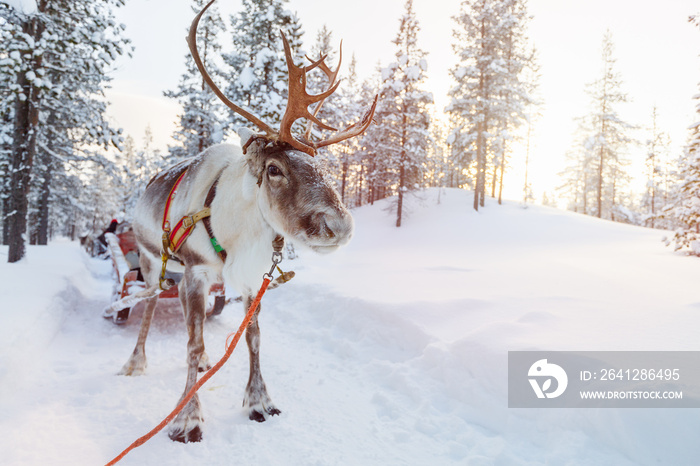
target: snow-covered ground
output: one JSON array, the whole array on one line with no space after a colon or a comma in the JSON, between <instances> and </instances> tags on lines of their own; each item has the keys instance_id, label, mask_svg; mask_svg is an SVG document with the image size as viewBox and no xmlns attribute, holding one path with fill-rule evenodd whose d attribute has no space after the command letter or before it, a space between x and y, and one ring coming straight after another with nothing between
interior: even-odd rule
<instances>
[{"instance_id":1,"label":"snow-covered ground","mask_svg":"<svg viewBox=\"0 0 700 466\"><path fill-rule=\"evenodd\" d=\"M249 421L240 407L248 371L245 344L200 392L206 418L204 441L185 445L171 442L163 432L120 462L125 465L447 465L695 465L700 457L700 409L508 409L507 404L507 350L700 350L700 260L670 251L660 242L663 232L612 223L549 208L490 205L478 213L471 210L469 193L456 190L423 192L399 230L382 202L355 210L356 236L347 248L326 257L302 251L299 259L282 263L298 272L294 281L265 295L261 317L263 372L272 398L283 413L262 424ZM4 465L103 465L170 412L184 389L186 334L177 306L166 306L157 312L147 347L149 366L145 377L114 376L129 356L138 332L139 312L120 328L99 317L111 294L110 263L86 257L74 242L58 241L47 247L30 247L28 258L20 264L6 265L6 248L0 251L0 463ZM243 313L239 303L205 325L208 355L215 361L222 355L227 334L237 328Z\"/></svg>"}]
</instances>

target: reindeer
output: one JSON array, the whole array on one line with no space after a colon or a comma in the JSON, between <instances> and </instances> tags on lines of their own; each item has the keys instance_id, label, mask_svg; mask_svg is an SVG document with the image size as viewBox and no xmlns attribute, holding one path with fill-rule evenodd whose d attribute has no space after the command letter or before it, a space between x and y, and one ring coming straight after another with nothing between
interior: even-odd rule
<instances>
[{"instance_id":1,"label":"reindeer","mask_svg":"<svg viewBox=\"0 0 700 466\"><path fill-rule=\"evenodd\" d=\"M183 274L178 290L188 332L187 355L188 372L183 397L196 382L197 374L210 368L202 337L207 292L210 286L222 278L245 296L246 307L250 306L264 274L270 267L270 254L281 249L285 237L320 253L328 253L347 243L352 235L354 224L351 216L313 158L317 149L362 134L373 119L377 98L361 120L325 140L315 141L311 134L311 122L324 129L338 131L319 121L316 116L324 100L336 90L338 69L331 71L322 58L304 67L294 65L288 42L282 33L284 50L289 72L289 99L279 130L273 129L254 115L229 101L210 78L197 52L196 31L200 18L216 0L212 0L193 20L188 39L192 55L203 77L215 93L233 110L262 130L260 134L246 128L237 130L243 147L223 144L212 146L197 156L183 161L155 176L149 183L135 209L134 229L140 252L140 266L147 286L155 286L162 281L161 266ZM280 412L270 399L261 373L259 357L260 331L257 317L260 311L259 305L246 331L250 362L250 373L243 404L251 420L262 422ZM187 443L201 441L203 421L199 398L195 395L168 427L171 440ZM147 300L135 349L119 374L138 375L146 370L145 343L157 300L155 296ZM162 223L165 204L170 219L184 218L195 224L204 205L207 210L203 220L205 228L195 227L173 255L174 243L168 240L169 220ZM318 66L329 78L329 88L317 96L306 92L306 74ZM303 137L293 137L291 125L302 116L310 121ZM162 253L171 254L182 264L163 258ZM316 103L313 115L308 109Z\"/></svg>"}]
</instances>

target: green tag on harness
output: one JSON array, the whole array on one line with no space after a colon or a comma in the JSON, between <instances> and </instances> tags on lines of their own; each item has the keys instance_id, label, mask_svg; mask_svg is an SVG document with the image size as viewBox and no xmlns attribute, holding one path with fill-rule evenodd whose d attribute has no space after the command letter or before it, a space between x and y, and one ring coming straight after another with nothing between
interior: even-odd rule
<instances>
[{"instance_id":1,"label":"green tag on harness","mask_svg":"<svg viewBox=\"0 0 700 466\"><path fill-rule=\"evenodd\" d=\"M219 244L216 238L215 237L211 237L210 240L212 244L213 247L217 253L219 253L224 250L223 249Z\"/></svg>"}]
</instances>

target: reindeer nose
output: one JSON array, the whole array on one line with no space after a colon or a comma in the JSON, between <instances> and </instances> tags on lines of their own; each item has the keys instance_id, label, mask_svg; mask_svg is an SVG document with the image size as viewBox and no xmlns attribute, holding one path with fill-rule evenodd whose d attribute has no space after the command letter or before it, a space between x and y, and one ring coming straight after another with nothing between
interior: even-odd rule
<instances>
[{"instance_id":1,"label":"reindeer nose","mask_svg":"<svg viewBox=\"0 0 700 466\"><path fill-rule=\"evenodd\" d=\"M327 246L338 246L347 243L351 238L354 226L353 220L349 212L344 209L338 209L331 212L318 212L306 217L306 233L310 238L314 238Z\"/></svg>"},{"instance_id":2,"label":"reindeer nose","mask_svg":"<svg viewBox=\"0 0 700 466\"><path fill-rule=\"evenodd\" d=\"M325 214L321 219L320 222L320 231L321 235L328 239L333 239L336 235L334 231L330 228L326 219L328 218Z\"/></svg>"},{"instance_id":3,"label":"reindeer nose","mask_svg":"<svg viewBox=\"0 0 700 466\"><path fill-rule=\"evenodd\" d=\"M322 222L322 233L326 239L334 240L339 244L343 244L349 240L352 235L354 224L352 217L347 210L343 209L333 213L324 215Z\"/></svg>"}]
</instances>

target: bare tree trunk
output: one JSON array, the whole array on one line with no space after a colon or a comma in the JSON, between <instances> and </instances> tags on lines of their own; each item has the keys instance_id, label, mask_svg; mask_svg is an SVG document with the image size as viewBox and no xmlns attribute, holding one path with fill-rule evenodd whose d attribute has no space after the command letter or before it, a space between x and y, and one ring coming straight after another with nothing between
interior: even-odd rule
<instances>
[{"instance_id":1,"label":"bare tree trunk","mask_svg":"<svg viewBox=\"0 0 700 466\"><path fill-rule=\"evenodd\" d=\"M479 122L477 125L476 169L475 177L474 198L473 207L477 212L480 204L479 196L480 197L482 190L481 180L482 166L482 154L484 142L483 141L483 122Z\"/></svg>"},{"instance_id":2,"label":"bare tree trunk","mask_svg":"<svg viewBox=\"0 0 700 466\"><path fill-rule=\"evenodd\" d=\"M363 192L364 172L364 164L361 163L360 166L358 185L357 192L358 197L357 206L361 206L362 204L363 195L362 190Z\"/></svg>"},{"instance_id":3,"label":"bare tree trunk","mask_svg":"<svg viewBox=\"0 0 700 466\"><path fill-rule=\"evenodd\" d=\"M49 208L51 189L51 185L54 161L48 160L46 172L40 188L40 196L38 210L38 223L36 227L36 244L41 245L47 245L49 236Z\"/></svg>"},{"instance_id":4,"label":"bare tree trunk","mask_svg":"<svg viewBox=\"0 0 700 466\"><path fill-rule=\"evenodd\" d=\"M500 168L499 186L498 195L498 204L501 205L502 203L502 197L503 185L504 175L505 153L505 146L501 157Z\"/></svg>"},{"instance_id":5,"label":"bare tree trunk","mask_svg":"<svg viewBox=\"0 0 700 466\"><path fill-rule=\"evenodd\" d=\"M396 227L400 227L402 220L403 198L404 194L405 174L405 168L402 162L400 169L399 186L398 193L397 216Z\"/></svg>"},{"instance_id":6,"label":"bare tree trunk","mask_svg":"<svg viewBox=\"0 0 700 466\"><path fill-rule=\"evenodd\" d=\"M344 205L345 203L345 196L347 176L349 166L348 157L346 149L345 144L343 144L341 149L343 153L341 168L341 200Z\"/></svg>"},{"instance_id":7,"label":"bare tree trunk","mask_svg":"<svg viewBox=\"0 0 700 466\"><path fill-rule=\"evenodd\" d=\"M604 156L604 149L605 148L601 147L599 153L599 164L597 178L597 214L597 218L602 218L602 202L603 180Z\"/></svg>"},{"instance_id":8,"label":"bare tree trunk","mask_svg":"<svg viewBox=\"0 0 700 466\"><path fill-rule=\"evenodd\" d=\"M523 203L526 204L528 203L529 191L528 182L529 168L530 146L532 123L531 118L531 114L528 114L527 123L528 121L528 126L526 140L525 166L525 176L523 192L524 194L523 199ZM575 208L577 205L577 201L575 201Z\"/></svg>"},{"instance_id":9,"label":"bare tree trunk","mask_svg":"<svg viewBox=\"0 0 700 466\"><path fill-rule=\"evenodd\" d=\"M491 193L491 197L495 199L496 193L496 188L498 177L498 171L500 167L499 166L496 162L494 156L494 163L492 175Z\"/></svg>"}]
</instances>

